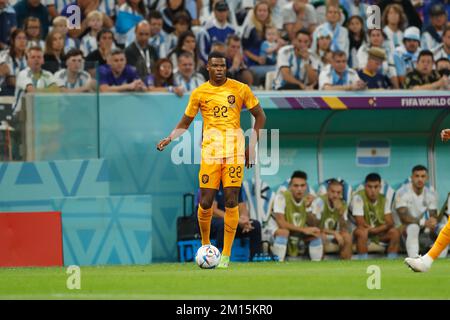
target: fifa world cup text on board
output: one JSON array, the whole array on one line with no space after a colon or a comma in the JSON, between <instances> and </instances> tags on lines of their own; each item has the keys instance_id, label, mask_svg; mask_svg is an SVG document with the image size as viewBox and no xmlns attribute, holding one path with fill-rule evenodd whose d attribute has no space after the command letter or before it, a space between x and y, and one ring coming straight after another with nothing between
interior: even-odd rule
<instances>
[{"instance_id":1,"label":"fifa world cup text on board","mask_svg":"<svg viewBox=\"0 0 450 320\"><path fill-rule=\"evenodd\" d=\"M422 97L424 98L402 98L401 101L401 106L404 107L441 107L450 106L450 98L427 97Z\"/></svg>"}]
</instances>

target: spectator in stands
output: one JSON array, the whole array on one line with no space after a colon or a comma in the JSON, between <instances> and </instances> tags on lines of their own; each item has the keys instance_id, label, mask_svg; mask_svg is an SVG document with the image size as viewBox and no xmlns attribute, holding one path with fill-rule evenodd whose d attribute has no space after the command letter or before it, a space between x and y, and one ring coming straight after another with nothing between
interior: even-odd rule
<instances>
[{"instance_id":1,"label":"spectator in stands","mask_svg":"<svg viewBox=\"0 0 450 320\"><path fill-rule=\"evenodd\" d=\"M186 11L182 11L175 14L173 21L174 31L167 35L165 45L166 43L166 49L165 47L166 52L170 54L177 46L181 37L181 35L189 31L191 27L191 21L189 16ZM176 63L176 58L175 61Z\"/></svg>"},{"instance_id":2,"label":"spectator in stands","mask_svg":"<svg viewBox=\"0 0 450 320\"><path fill-rule=\"evenodd\" d=\"M239 218L238 227L237 227L235 239L245 238L248 237L250 241L250 262L258 254L262 254L261 235L261 225L258 220L250 219L249 212L245 201L246 201L242 188L241 187L239 194L238 200ZM225 201L225 199L222 186L221 187L216 194L212 207L213 211L213 217L211 227L211 238L216 239L216 244L219 249L223 248L224 234Z\"/></svg>"},{"instance_id":3,"label":"spectator in stands","mask_svg":"<svg viewBox=\"0 0 450 320\"><path fill-rule=\"evenodd\" d=\"M265 39L261 44L259 56L265 57L265 65L276 65L277 61L277 56L279 49L285 45L286 43L280 36L278 29L274 26L268 26L265 30Z\"/></svg>"},{"instance_id":4,"label":"spectator in stands","mask_svg":"<svg viewBox=\"0 0 450 320\"><path fill-rule=\"evenodd\" d=\"M20 71L27 67L27 62L25 52L27 45L27 39L24 31L20 29L16 29L11 33L10 40L10 45L9 49L5 50L0 53L0 84L1 88L0 91L2 95L14 95L14 90L16 82L16 79Z\"/></svg>"},{"instance_id":5,"label":"spectator in stands","mask_svg":"<svg viewBox=\"0 0 450 320\"><path fill-rule=\"evenodd\" d=\"M151 11L148 17L148 19L150 26L150 35L149 44L154 47L158 49L158 57L166 57L167 53L166 46L166 36L162 30L163 22L162 14L158 11Z\"/></svg>"},{"instance_id":6,"label":"spectator in stands","mask_svg":"<svg viewBox=\"0 0 450 320\"><path fill-rule=\"evenodd\" d=\"M339 7L336 3L330 3L327 7L326 16L327 22L320 25L316 28L313 34L313 43L312 48L315 50L317 46L316 40L318 36L316 34L320 32L324 28L330 30L333 34L331 48L332 51L343 51L347 56L349 52L349 41L348 30L339 23L341 19L341 11Z\"/></svg>"},{"instance_id":7,"label":"spectator in stands","mask_svg":"<svg viewBox=\"0 0 450 320\"><path fill-rule=\"evenodd\" d=\"M241 44L241 40L238 35L233 34L227 38L226 49L227 71L231 78L243 82L251 87L254 83L253 75L246 65L242 51Z\"/></svg>"},{"instance_id":8,"label":"spectator in stands","mask_svg":"<svg viewBox=\"0 0 450 320\"><path fill-rule=\"evenodd\" d=\"M185 51L178 56L178 71L174 75L174 79L177 86L183 87L184 91L189 92L193 90L205 82L205 80L201 73L197 72L195 69L194 57L192 53Z\"/></svg>"},{"instance_id":9,"label":"spectator in stands","mask_svg":"<svg viewBox=\"0 0 450 320\"><path fill-rule=\"evenodd\" d=\"M420 44L420 30L416 27L410 27L405 30L403 41L404 45L400 46L395 49L393 57L399 84L401 87L404 83L406 74L407 74L415 69L417 59L420 51L421 51Z\"/></svg>"},{"instance_id":10,"label":"spectator in stands","mask_svg":"<svg viewBox=\"0 0 450 320\"><path fill-rule=\"evenodd\" d=\"M442 38L444 29L448 21L447 12L442 4L434 4L430 9L429 13L431 20L431 25L427 26L422 35L421 42L421 48L433 51L437 47L442 43Z\"/></svg>"},{"instance_id":11,"label":"spectator in stands","mask_svg":"<svg viewBox=\"0 0 450 320\"><path fill-rule=\"evenodd\" d=\"M289 41L294 41L295 38L298 31L303 30L308 30L309 33L312 34L318 24L315 10L313 6L309 4L307 0L293 0L295 1L288 2L282 7L283 27L287 33Z\"/></svg>"},{"instance_id":12,"label":"spectator in stands","mask_svg":"<svg viewBox=\"0 0 450 320\"><path fill-rule=\"evenodd\" d=\"M76 0L71 3L67 3L61 11L61 15L68 17L70 17L72 13L69 9L70 6L75 5L79 6L81 13L81 28L73 28L69 30L69 33L72 38L78 38L85 33L88 26L86 18L90 12L97 10L101 12L103 16L103 28L110 29L114 27L115 7L115 0Z\"/></svg>"},{"instance_id":13,"label":"spectator in stands","mask_svg":"<svg viewBox=\"0 0 450 320\"><path fill-rule=\"evenodd\" d=\"M278 55L277 68L277 77L275 80L275 90L312 90L317 83L318 75L319 62L309 51L309 47L311 42L308 32L304 30L299 30L292 45L288 45L281 48Z\"/></svg>"},{"instance_id":14,"label":"spectator in stands","mask_svg":"<svg viewBox=\"0 0 450 320\"><path fill-rule=\"evenodd\" d=\"M366 43L366 34L364 28L364 22L360 16L353 16L348 19L346 26L347 26L349 37L349 58L348 63L349 67L357 69L359 67L358 64L357 53L361 46ZM320 45L318 42L317 46L320 47Z\"/></svg>"},{"instance_id":15,"label":"spectator in stands","mask_svg":"<svg viewBox=\"0 0 450 320\"><path fill-rule=\"evenodd\" d=\"M116 37L117 44L121 47L124 47L126 42L127 37L127 33L131 30L133 33L133 28L147 16L147 10L144 4L143 0L127 0L121 5L120 5L115 23Z\"/></svg>"},{"instance_id":16,"label":"spectator in stands","mask_svg":"<svg viewBox=\"0 0 450 320\"><path fill-rule=\"evenodd\" d=\"M45 62L43 66L43 69L47 70L53 73L65 67L64 43L64 38L63 34L58 31L51 31L47 36L46 41L46 45L44 57Z\"/></svg>"},{"instance_id":17,"label":"spectator in stands","mask_svg":"<svg viewBox=\"0 0 450 320\"><path fill-rule=\"evenodd\" d=\"M402 7L398 4L391 4L386 7L383 13L382 17L383 31L386 36L391 52L396 48L402 45L403 41L403 32L407 18L406 17Z\"/></svg>"},{"instance_id":18,"label":"spectator in stands","mask_svg":"<svg viewBox=\"0 0 450 320\"><path fill-rule=\"evenodd\" d=\"M171 60L167 58L163 58L157 61L154 73L147 76L145 83L148 87L148 91L153 92L172 92L181 97L183 95L184 91L183 87L176 85L174 80L173 67Z\"/></svg>"},{"instance_id":19,"label":"spectator in stands","mask_svg":"<svg viewBox=\"0 0 450 320\"><path fill-rule=\"evenodd\" d=\"M191 16L187 10L185 8L185 0L166 0L166 7L162 10L163 22L163 30L168 34L172 33L175 30L174 25L174 19L176 14L180 12L185 12L189 18L189 26L191 23Z\"/></svg>"},{"instance_id":20,"label":"spectator in stands","mask_svg":"<svg viewBox=\"0 0 450 320\"><path fill-rule=\"evenodd\" d=\"M384 49L386 56L386 60L382 63L381 73L389 78L394 88L398 89L400 86L398 81L396 69L394 63L393 53L391 50L387 41L385 41L385 35L381 29L370 29L368 32L369 40L367 44L363 44L358 51L357 55L357 59L358 63L356 69L363 69L367 65L368 57L368 53L369 49L374 47Z\"/></svg>"},{"instance_id":21,"label":"spectator in stands","mask_svg":"<svg viewBox=\"0 0 450 320\"><path fill-rule=\"evenodd\" d=\"M311 210L311 205L314 199L313 195L307 193L307 173L300 171L295 171L292 175L289 184L288 190L276 194L273 207L273 211L276 223L270 226L272 236L274 237L274 244L272 247L272 253L278 256L281 262L284 260L284 256L286 252L286 246L288 256L295 257L299 255L299 249L300 241L303 240L309 247L309 254L312 261L321 261L323 254L323 249L320 229L314 226L314 220Z\"/></svg>"},{"instance_id":22,"label":"spectator in stands","mask_svg":"<svg viewBox=\"0 0 450 320\"><path fill-rule=\"evenodd\" d=\"M0 30L0 50L5 50L10 42L10 35L13 29L17 27L17 20L16 13L13 7L8 4L8 0L0 0L0 26L3 26Z\"/></svg>"},{"instance_id":23,"label":"spectator in stands","mask_svg":"<svg viewBox=\"0 0 450 320\"><path fill-rule=\"evenodd\" d=\"M315 60L319 62L319 66L317 70L318 75L325 68L331 64L332 58L331 43L332 33L330 30L322 29L319 33L315 34L318 36L317 43L317 48L314 52L310 47L310 53L314 58Z\"/></svg>"},{"instance_id":24,"label":"spectator in stands","mask_svg":"<svg viewBox=\"0 0 450 320\"><path fill-rule=\"evenodd\" d=\"M342 0L338 2L340 3L347 18L347 22L348 22L349 17L355 16L359 16L364 21L366 21L367 17L367 13L368 4L364 2L368 2L369 1L353 0Z\"/></svg>"},{"instance_id":25,"label":"spectator in stands","mask_svg":"<svg viewBox=\"0 0 450 320\"><path fill-rule=\"evenodd\" d=\"M352 255L352 237L348 230L348 206L343 199L343 185L337 180L331 179L328 184L326 194L318 197L314 200L311 206L313 215L316 220L316 225L318 225L321 231L322 239L322 243L333 242L339 246L339 251L341 259L351 259Z\"/></svg>"},{"instance_id":26,"label":"spectator in stands","mask_svg":"<svg viewBox=\"0 0 450 320\"><path fill-rule=\"evenodd\" d=\"M99 67L99 88L100 92L115 92L138 91L144 91L148 89L139 76L134 67L127 65L127 62L125 54L121 49L114 49L110 54L108 58L108 64Z\"/></svg>"},{"instance_id":27,"label":"spectator in stands","mask_svg":"<svg viewBox=\"0 0 450 320\"><path fill-rule=\"evenodd\" d=\"M47 8L41 2L41 0L20 0L14 5L14 9L16 13L17 17L17 25L19 28L23 28L25 19L29 17L35 17L39 19L43 34L42 33L43 37L46 37L49 27L49 16Z\"/></svg>"},{"instance_id":28,"label":"spectator in stands","mask_svg":"<svg viewBox=\"0 0 450 320\"><path fill-rule=\"evenodd\" d=\"M67 2L66 0L46 0L46 6L49 13L49 15L50 21L51 21L58 16L60 16L60 14L63 8L66 6Z\"/></svg>"},{"instance_id":29,"label":"spectator in stands","mask_svg":"<svg viewBox=\"0 0 450 320\"><path fill-rule=\"evenodd\" d=\"M402 231L403 235L406 239L406 248L408 257L416 257L420 251L427 251L442 228L445 224L438 220L437 207L438 209L437 193L426 185L428 180L428 169L421 165L417 165L412 170L411 181L403 185L396 193L394 207L399 217L402 224ZM446 257L448 248L447 247L439 257Z\"/></svg>"},{"instance_id":30,"label":"spectator in stands","mask_svg":"<svg viewBox=\"0 0 450 320\"><path fill-rule=\"evenodd\" d=\"M40 92L59 91L52 73L41 68L43 67L44 61L44 53L40 47L32 47L27 50L27 68L26 68L19 72L16 82L15 96L14 115L21 111L21 102L22 96L26 93Z\"/></svg>"},{"instance_id":31,"label":"spectator in stands","mask_svg":"<svg viewBox=\"0 0 450 320\"><path fill-rule=\"evenodd\" d=\"M168 57L171 59L174 70L178 70L178 58L182 53L186 51L191 53L194 57L195 66L195 70L198 70L202 64L201 60L197 57L199 57L197 50L196 42L194 33L191 31L185 31L180 37L176 47L169 53Z\"/></svg>"},{"instance_id":32,"label":"spectator in stands","mask_svg":"<svg viewBox=\"0 0 450 320\"><path fill-rule=\"evenodd\" d=\"M332 53L332 62L329 68L322 70L319 77L319 90L342 90L351 91L362 90L366 89L366 85L359 77L356 71L347 67L347 58L345 52L337 51Z\"/></svg>"},{"instance_id":33,"label":"spectator in stands","mask_svg":"<svg viewBox=\"0 0 450 320\"><path fill-rule=\"evenodd\" d=\"M135 67L141 79L145 79L151 72L154 65L158 59L158 54L156 49L149 44L150 34L150 24L145 20L138 23L135 29L135 41L126 48L125 51L126 57L129 64Z\"/></svg>"},{"instance_id":34,"label":"spectator in stands","mask_svg":"<svg viewBox=\"0 0 450 320\"><path fill-rule=\"evenodd\" d=\"M417 11L412 4L411 0L381 0L378 4L382 13L383 14L387 6L393 3L396 4L400 5L405 13L405 15L407 18L406 26L413 26L419 29L423 28L422 27L422 21Z\"/></svg>"},{"instance_id":35,"label":"spectator in stands","mask_svg":"<svg viewBox=\"0 0 450 320\"><path fill-rule=\"evenodd\" d=\"M227 2L223 0L215 2L214 9L214 16L209 19L205 24L202 32L198 35L199 40L198 41L199 45L200 57L206 65L208 59L208 55L211 51L211 46L213 42L221 42L225 43L226 39L230 34L234 34L236 30L228 21L228 17L230 12Z\"/></svg>"},{"instance_id":36,"label":"spectator in stands","mask_svg":"<svg viewBox=\"0 0 450 320\"><path fill-rule=\"evenodd\" d=\"M383 49L376 47L370 48L368 53L369 55L367 63L365 68L359 70L358 73L359 78L366 83L368 89L387 89L392 87L392 83L390 82L389 78L380 72L382 64L386 59L386 55Z\"/></svg>"},{"instance_id":37,"label":"spectator in stands","mask_svg":"<svg viewBox=\"0 0 450 320\"><path fill-rule=\"evenodd\" d=\"M61 33L63 36L64 43L64 47L63 52L65 53L69 51L70 49L79 47L78 38L77 41L69 37L68 32L68 19L63 16L59 16L55 18L54 17L52 25L53 27L52 31L56 31Z\"/></svg>"},{"instance_id":38,"label":"spectator in stands","mask_svg":"<svg viewBox=\"0 0 450 320\"><path fill-rule=\"evenodd\" d=\"M87 23L89 31L81 38L81 43L80 47L85 57L98 48L97 37L98 33L102 30L103 26L103 14L99 11L95 10L90 12L87 16Z\"/></svg>"},{"instance_id":39,"label":"spectator in stands","mask_svg":"<svg viewBox=\"0 0 450 320\"><path fill-rule=\"evenodd\" d=\"M437 61L441 58L445 58L450 59L450 24L445 27L445 28L442 35L442 43L439 45L432 51L434 55L434 59Z\"/></svg>"},{"instance_id":40,"label":"spectator in stands","mask_svg":"<svg viewBox=\"0 0 450 320\"><path fill-rule=\"evenodd\" d=\"M107 58L113 49L113 40L114 36L112 31L107 29L102 29L97 35L98 48L90 53L86 58L86 67L90 73L92 77L95 77L95 71L96 67L101 66L107 64Z\"/></svg>"},{"instance_id":41,"label":"spectator in stands","mask_svg":"<svg viewBox=\"0 0 450 320\"><path fill-rule=\"evenodd\" d=\"M392 215L391 204L381 192L381 178L379 174L375 173L371 173L366 176L365 180L364 189L357 192L353 195L351 202L351 208L352 214L355 218L356 222L356 228L353 233L355 238L357 251L360 259L367 259L369 241L379 244L381 242L388 243L387 256L390 260L397 258L400 244L400 231L395 227Z\"/></svg>"},{"instance_id":42,"label":"spectator in stands","mask_svg":"<svg viewBox=\"0 0 450 320\"><path fill-rule=\"evenodd\" d=\"M407 74L405 82L405 88L415 90L449 90L450 88L449 77L445 75L441 77L441 76L437 71L433 69L434 65L434 61L432 52L428 50L424 50L420 52L415 70L414 70Z\"/></svg>"},{"instance_id":43,"label":"spectator in stands","mask_svg":"<svg viewBox=\"0 0 450 320\"><path fill-rule=\"evenodd\" d=\"M42 35L41 24L39 19L35 17L29 17L25 19L23 24L23 28L27 36L27 48L38 46L43 50L45 49L45 43L42 39L41 37Z\"/></svg>"},{"instance_id":44,"label":"spectator in stands","mask_svg":"<svg viewBox=\"0 0 450 320\"><path fill-rule=\"evenodd\" d=\"M268 26L273 26L268 2L266 0L262 0L257 2L251 13L251 17L249 20L247 25L243 26L242 39L242 44L244 51L244 57L247 65L255 75L255 84L258 85L264 81L266 73L275 69L275 67L266 65L265 57L260 55L260 48L265 36L264 31Z\"/></svg>"},{"instance_id":45,"label":"spectator in stands","mask_svg":"<svg viewBox=\"0 0 450 320\"><path fill-rule=\"evenodd\" d=\"M95 81L92 80L88 72L83 70L83 54L81 50L77 49L70 49L66 56L66 69L62 69L55 73L54 78L55 76L56 83L60 88L62 92L76 93L81 92L87 92L95 90Z\"/></svg>"},{"instance_id":46,"label":"spectator in stands","mask_svg":"<svg viewBox=\"0 0 450 320\"><path fill-rule=\"evenodd\" d=\"M440 77L445 76L450 77L450 60L446 58L440 58L440 59L436 61L436 69L439 73L442 76Z\"/></svg>"}]
</instances>

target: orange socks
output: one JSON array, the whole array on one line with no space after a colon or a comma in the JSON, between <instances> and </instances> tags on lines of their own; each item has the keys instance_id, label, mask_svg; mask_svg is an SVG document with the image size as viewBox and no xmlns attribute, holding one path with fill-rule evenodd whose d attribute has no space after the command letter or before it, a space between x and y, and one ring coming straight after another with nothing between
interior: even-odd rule
<instances>
[{"instance_id":1,"label":"orange socks","mask_svg":"<svg viewBox=\"0 0 450 320\"><path fill-rule=\"evenodd\" d=\"M204 210L199 204L198 211L198 220L200 228L202 243L202 245L205 245L210 244L210 236L211 222L213 213L213 209L211 208Z\"/></svg>"},{"instance_id":2,"label":"orange socks","mask_svg":"<svg viewBox=\"0 0 450 320\"><path fill-rule=\"evenodd\" d=\"M223 248L222 255L229 256L231 255L231 249L238 225L239 219L239 213L238 206L232 208L225 208L226 213L224 220L224 244Z\"/></svg>"},{"instance_id":3,"label":"orange socks","mask_svg":"<svg viewBox=\"0 0 450 320\"><path fill-rule=\"evenodd\" d=\"M429 250L428 255L435 260L440 254L450 243L450 219L449 221L440 232L432 248Z\"/></svg>"}]
</instances>

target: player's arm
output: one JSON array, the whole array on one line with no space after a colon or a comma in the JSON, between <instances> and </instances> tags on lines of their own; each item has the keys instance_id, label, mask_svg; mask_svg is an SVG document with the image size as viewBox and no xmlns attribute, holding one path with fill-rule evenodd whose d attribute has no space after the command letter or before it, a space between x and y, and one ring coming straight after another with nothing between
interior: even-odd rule
<instances>
[{"instance_id":1,"label":"player's arm","mask_svg":"<svg viewBox=\"0 0 450 320\"><path fill-rule=\"evenodd\" d=\"M377 227L371 228L368 231L370 235L376 235L387 231L393 227L394 225L392 214L385 214L385 223Z\"/></svg>"},{"instance_id":2,"label":"player's arm","mask_svg":"<svg viewBox=\"0 0 450 320\"><path fill-rule=\"evenodd\" d=\"M247 148L245 157L246 159L246 167L248 168L253 166L255 157L255 149L256 145L259 140L261 134L260 130L264 128L266 120L265 114L259 103L248 111L253 115L255 119L255 123L251 135L249 148Z\"/></svg>"},{"instance_id":3,"label":"player's arm","mask_svg":"<svg viewBox=\"0 0 450 320\"><path fill-rule=\"evenodd\" d=\"M163 139L157 144L157 148L159 151L163 151L166 146L173 140L179 137L180 136L188 129L194 118L190 117L185 114L184 114L182 118L175 128L170 134L169 136Z\"/></svg>"},{"instance_id":4,"label":"player's arm","mask_svg":"<svg viewBox=\"0 0 450 320\"><path fill-rule=\"evenodd\" d=\"M316 227L298 227L293 224L286 221L284 214L280 213L275 213L275 218L277 223L280 228L285 229L286 229L293 232L302 233L306 235L318 236L320 233L320 229Z\"/></svg>"},{"instance_id":5,"label":"player's arm","mask_svg":"<svg viewBox=\"0 0 450 320\"><path fill-rule=\"evenodd\" d=\"M402 224L419 224L419 219L415 218L411 215L410 214L407 207L401 207L397 209L397 211L398 215Z\"/></svg>"},{"instance_id":6,"label":"player's arm","mask_svg":"<svg viewBox=\"0 0 450 320\"><path fill-rule=\"evenodd\" d=\"M443 129L441 132L441 137L442 141L446 142L446 141L450 140L450 129Z\"/></svg>"},{"instance_id":7,"label":"player's arm","mask_svg":"<svg viewBox=\"0 0 450 320\"><path fill-rule=\"evenodd\" d=\"M369 226L366 222L364 218L364 216L355 216L356 224L357 227L360 228L369 228Z\"/></svg>"}]
</instances>

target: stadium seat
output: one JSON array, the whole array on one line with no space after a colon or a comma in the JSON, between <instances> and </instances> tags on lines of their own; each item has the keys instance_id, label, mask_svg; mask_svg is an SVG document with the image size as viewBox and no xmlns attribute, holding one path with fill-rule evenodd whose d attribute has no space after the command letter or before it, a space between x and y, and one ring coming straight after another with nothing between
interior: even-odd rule
<instances>
[{"instance_id":1,"label":"stadium seat","mask_svg":"<svg viewBox=\"0 0 450 320\"><path fill-rule=\"evenodd\" d=\"M273 84L275 79L277 75L277 72L275 71L270 71L266 73L265 84L265 90L273 90Z\"/></svg>"}]
</instances>

